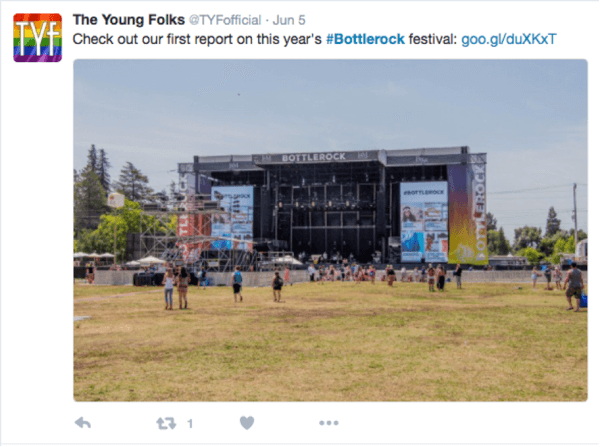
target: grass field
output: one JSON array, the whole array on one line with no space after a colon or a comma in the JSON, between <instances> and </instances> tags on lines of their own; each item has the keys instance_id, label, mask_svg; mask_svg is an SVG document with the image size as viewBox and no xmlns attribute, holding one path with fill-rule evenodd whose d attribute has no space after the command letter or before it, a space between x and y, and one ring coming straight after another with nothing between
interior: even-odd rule
<instances>
[{"instance_id":1,"label":"grass field","mask_svg":"<svg viewBox=\"0 0 600 447\"><path fill-rule=\"evenodd\" d=\"M245 288L243 304L234 304L230 288L189 289L190 310L165 311L162 289L75 285L74 315L93 317L74 324L74 398L79 401L582 401L587 399L587 312L567 312L563 292L532 290L530 285L500 284L466 284L461 292L451 283L445 293L428 293L426 285L406 283L390 288L384 284L326 283L285 286L281 303L274 303L269 288Z\"/></svg>"}]
</instances>

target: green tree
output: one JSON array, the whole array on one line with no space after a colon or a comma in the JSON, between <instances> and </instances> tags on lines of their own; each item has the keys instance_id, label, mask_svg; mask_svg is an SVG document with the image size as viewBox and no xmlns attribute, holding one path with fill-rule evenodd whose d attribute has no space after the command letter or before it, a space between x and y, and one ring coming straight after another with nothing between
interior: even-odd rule
<instances>
[{"instance_id":1,"label":"green tree","mask_svg":"<svg viewBox=\"0 0 600 447\"><path fill-rule=\"evenodd\" d=\"M548 259L551 263L555 265L559 265L561 262L561 258L560 254L552 254L552 255L548 257Z\"/></svg>"},{"instance_id":2,"label":"green tree","mask_svg":"<svg viewBox=\"0 0 600 447\"><path fill-rule=\"evenodd\" d=\"M566 237L563 233L556 241L554 245L552 254L549 256L549 260L554 264L559 264L560 262L561 254L565 253L566 241L567 243Z\"/></svg>"},{"instance_id":3,"label":"green tree","mask_svg":"<svg viewBox=\"0 0 600 447\"><path fill-rule=\"evenodd\" d=\"M537 249L545 255L543 256L551 256L555 251L555 247L557 242L561 239L566 239L566 232L558 231L551 236L547 236L542 239Z\"/></svg>"},{"instance_id":4,"label":"green tree","mask_svg":"<svg viewBox=\"0 0 600 447\"><path fill-rule=\"evenodd\" d=\"M97 151L94 144L92 144L90 149L88 150L87 163L86 168L96 173L97 175L98 171L97 172L98 164L98 156Z\"/></svg>"},{"instance_id":5,"label":"green tree","mask_svg":"<svg viewBox=\"0 0 600 447\"><path fill-rule=\"evenodd\" d=\"M115 223L116 225L117 259L122 262L125 258L127 241L127 233L138 233L146 231L150 228L155 228L157 232L166 232L167 229L174 230L177 222L177 218L174 214L166 226L153 216L146 214L142 214L141 204L126 199L124 207L101 216L98 228L92 231L85 231L80 234L77 245L80 250L87 252L106 252L113 253L114 247L114 241Z\"/></svg>"},{"instance_id":6,"label":"green tree","mask_svg":"<svg viewBox=\"0 0 600 447\"><path fill-rule=\"evenodd\" d=\"M540 259L543 258L543 254L539 252L534 248L530 247L528 247L520 250L518 253L521 256L525 256L530 264L537 264Z\"/></svg>"},{"instance_id":7,"label":"green tree","mask_svg":"<svg viewBox=\"0 0 600 447\"><path fill-rule=\"evenodd\" d=\"M586 232L582 230L578 230L577 235L578 233L578 241L581 241L588 238L588 236ZM573 228L569 230L569 234L570 236L574 236L574 230Z\"/></svg>"},{"instance_id":8,"label":"green tree","mask_svg":"<svg viewBox=\"0 0 600 447\"><path fill-rule=\"evenodd\" d=\"M557 213L552 205L549 210L547 219L546 228L546 232L545 237L551 237L560 231L560 226L561 220L557 218Z\"/></svg>"},{"instance_id":9,"label":"green tree","mask_svg":"<svg viewBox=\"0 0 600 447\"><path fill-rule=\"evenodd\" d=\"M79 177L79 181L74 184L74 226L76 231L86 228L95 228L99 222L100 216L106 209L106 193L99 180L95 172L88 166L81 173Z\"/></svg>"},{"instance_id":10,"label":"green tree","mask_svg":"<svg viewBox=\"0 0 600 447\"><path fill-rule=\"evenodd\" d=\"M496 231L497 229L497 220L491 212L486 213L487 223L487 229L488 233L492 230Z\"/></svg>"},{"instance_id":11,"label":"green tree","mask_svg":"<svg viewBox=\"0 0 600 447\"><path fill-rule=\"evenodd\" d=\"M567 240L563 238L559 238L556 243L554 248L554 252L557 253L565 253L566 244Z\"/></svg>"},{"instance_id":12,"label":"green tree","mask_svg":"<svg viewBox=\"0 0 600 447\"><path fill-rule=\"evenodd\" d=\"M499 231L493 230L488 230L487 236L488 240L488 250L489 254L494 255L506 255L510 253L510 245L508 241L505 236L502 226Z\"/></svg>"},{"instance_id":13,"label":"green tree","mask_svg":"<svg viewBox=\"0 0 600 447\"><path fill-rule=\"evenodd\" d=\"M130 162L127 162L121 171L119 181L115 183L115 186L118 191L124 194L128 200L139 202L149 199L153 192L152 188L148 186L149 182L148 177L145 175Z\"/></svg>"},{"instance_id":14,"label":"green tree","mask_svg":"<svg viewBox=\"0 0 600 447\"><path fill-rule=\"evenodd\" d=\"M575 235L572 235L566 240L564 248L564 253L574 254L576 249L575 245L574 236Z\"/></svg>"},{"instance_id":15,"label":"green tree","mask_svg":"<svg viewBox=\"0 0 600 447\"><path fill-rule=\"evenodd\" d=\"M513 248L515 252L525 248L537 248L541 241L542 230L539 228L527 226L515 229L515 235Z\"/></svg>"},{"instance_id":16,"label":"green tree","mask_svg":"<svg viewBox=\"0 0 600 447\"><path fill-rule=\"evenodd\" d=\"M104 149L100 149L99 154L97 160L96 168L96 172L103 187L107 193L110 189L110 175L109 170L111 166L106 153Z\"/></svg>"}]
</instances>

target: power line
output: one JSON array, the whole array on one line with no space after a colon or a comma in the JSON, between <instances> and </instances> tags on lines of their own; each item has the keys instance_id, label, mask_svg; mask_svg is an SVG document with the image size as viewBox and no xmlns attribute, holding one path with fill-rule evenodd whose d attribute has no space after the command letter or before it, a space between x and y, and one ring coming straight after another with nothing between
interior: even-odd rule
<instances>
[{"instance_id":1,"label":"power line","mask_svg":"<svg viewBox=\"0 0 600 447\"><path fill-rule=\"evenodd\" d=\"M512 190L506 191L490 192L486 193L489 195L502 194L510 194L526 192L531 191L545 190L558 188L562 188L572 186L572 184L565 184L563 185L556 185L540 187L530 188L526 189Z\"/></svg>"}]
</instances>

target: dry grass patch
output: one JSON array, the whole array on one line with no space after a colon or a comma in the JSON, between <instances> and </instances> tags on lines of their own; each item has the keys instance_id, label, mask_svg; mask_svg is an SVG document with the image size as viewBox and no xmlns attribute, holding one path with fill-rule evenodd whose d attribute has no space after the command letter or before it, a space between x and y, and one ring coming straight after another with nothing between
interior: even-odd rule
<instances>
[{"instance_id":1,"label":"dry grass patch","mask_svg":"<svg viewBox=\"0 0 600 447\"><path fill-rule=\"evenodd\" d=\"M164 311L163 293L150 293L157 289L75 286L74 315L91 315L91 319L74 323L74 394L77 401L507 401L582 401L587 399L587 313L565 312L564 296L558 291L531 290L526 284L521 291L511 284L466 284L461 292L451 283L445 293L429 293L423 284L397 284L393 289L384 284L335 283L322 285L300 284L284 288L282 304L273 303L269 288L244 289L244 303L235 305L230 288L189 289L189 310ZM98 301L77 301L78 297L109 297ZM110 298L120 292L137 294Z\"/></svg>"}]
</instances>

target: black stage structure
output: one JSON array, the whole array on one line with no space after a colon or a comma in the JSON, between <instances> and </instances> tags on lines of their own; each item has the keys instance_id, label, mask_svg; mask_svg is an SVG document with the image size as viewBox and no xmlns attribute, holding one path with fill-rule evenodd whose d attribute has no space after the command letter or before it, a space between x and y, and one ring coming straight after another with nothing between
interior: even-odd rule
<instances>
[{"instance_id":1,"label":"black stage structure","mask_svg":"<svg viewBox=\"0 0 600 447\"><path fill-rule=\"evenodd\" d=\"M344 258L354 257L357 262L400 263L400 250L394 243L402 235L400 184L418 182L449 182L449 166L459 165L466 167L471 178L477 176L471 166L486 166L486 153L472 154L467 146L456 147L397 150L373 150L214 156L195 156L193 163L179 163L178 169L182 183L190 192L206 193L208 188L217 186L243 186L253 188L252 238L255 244L268 243L271 249L292 251L297 257L301 252L308 255L327 253L330 260L337 252ZM450 229L449 240L454 237Z\"/></svg>"}]
</instances>

